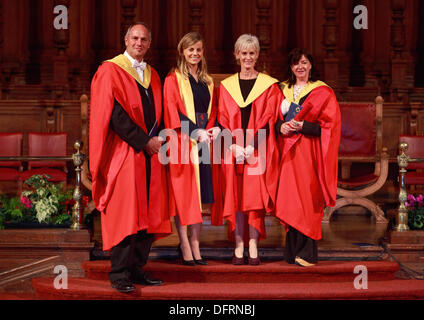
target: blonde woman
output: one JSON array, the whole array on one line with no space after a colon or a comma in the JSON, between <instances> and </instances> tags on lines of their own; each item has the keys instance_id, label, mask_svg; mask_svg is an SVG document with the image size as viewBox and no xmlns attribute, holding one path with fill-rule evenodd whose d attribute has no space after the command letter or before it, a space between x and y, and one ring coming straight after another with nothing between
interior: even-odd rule
<instances>
[{"instance_id":1,"label":"blonde woman","mask_svg":"<svg viewBox=\"0 0 424 320\"><path fill-rule=\"evenodd\" d=\"M210 162L203 160L209 159L211 141L219 135L220 130L216 123L217 110L215 100L213 79L207 74L207 67L204 55L204 40L198 32L190 32L181 39L178 45L177 67L166 77L164 87L164 116L166 128L174 130L178 134L178 139L170 139L170 158L178 156L178 163L170 162L170 194L172 211L180 240L178 249L184 265L193 266L197 264L206 265L207 263L201 256L199 243L200 229L203 221L202 214L205 210L209 210L213 213L220 209L220 200L214 167ZM183 160L184 146L188 146L190 156Z\"/></svg>"},{"instance_id":2,"label":"blonde woman","mask_svg":"<svg viewBox=\"0 0 424 320\"><path fill-rule=\"evenodd\" d=\"M244 134L244 139L235 139L232 145L226 148L226 159L231 156L234 161L224 165L225 179L225 192L223 217L227 220L231 239L235 240L235 249L232 263L236 265L244 264L244 246L248 243L248 264L257 266L260 262L258 251L258 241L266 237L264 220L265 214L273 211L277 184L278 166L278 156L274 132L275 110L282 102L282 94L277 84L278 80L257 71L255 67L260 51L259 41L255 35L245 34L238 38L235 44L234 54L240 67L239 72L222 81L220 88L218 120L223 129L229 130L234 135L241 130ZM253 156L261 159L258 150L265 150L266 158L262 163L253 163L248 159ZM262 134L266 131L265 139L260 139L260 129ZM254 170L260 166L265 170Z\"/></svg>"}]
</instances>

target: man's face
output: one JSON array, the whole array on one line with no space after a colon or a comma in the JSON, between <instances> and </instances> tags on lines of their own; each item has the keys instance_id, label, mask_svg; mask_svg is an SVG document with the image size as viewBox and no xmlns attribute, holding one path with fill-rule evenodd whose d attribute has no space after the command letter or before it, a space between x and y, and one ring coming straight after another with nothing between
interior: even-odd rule
<instances>
[{"instance_id":1,"label":"man's face","mask_svg":"<svg viewBox=\"0 0 424 320\"><path fill-rule=\"evenodd\" d=\"M150 47L151 42L147 28L142 25L135 25L131 30L128 36L125 40L126 50L130 56L140 62L144 57Z\"/></svg>"}]
</instances>

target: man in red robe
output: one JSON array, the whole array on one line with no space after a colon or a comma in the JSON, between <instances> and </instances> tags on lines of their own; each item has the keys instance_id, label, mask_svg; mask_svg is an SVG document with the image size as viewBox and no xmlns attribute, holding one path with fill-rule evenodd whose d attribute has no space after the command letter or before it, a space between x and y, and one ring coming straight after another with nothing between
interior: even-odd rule
<instances>
[{"instance_id":1,"label":"man in red robe","mask_svg":"<svg viewBox=\"0 0 424 320\"><path fill-rule=\"evenodd\" d=\"M133 284L160 285L163 281L149 278L141 268L146 264L152 243L154 238L172 233L168 212L167 197L167 181L165 167L161 165L158 153L162 143L157 135L161 125L162 111L161 82L158 75L154 69L142 61L151 44L151 34L148 28L141 22L130 27L125 37L126 49L125 53L103 63L92 80L89 141L90 170L92 175L92 195L97 208L101 213L103 250L111 250L111 269L109 277L113 288L121 292L130 292L135 289Z\"/></svg>"}]
</instances>

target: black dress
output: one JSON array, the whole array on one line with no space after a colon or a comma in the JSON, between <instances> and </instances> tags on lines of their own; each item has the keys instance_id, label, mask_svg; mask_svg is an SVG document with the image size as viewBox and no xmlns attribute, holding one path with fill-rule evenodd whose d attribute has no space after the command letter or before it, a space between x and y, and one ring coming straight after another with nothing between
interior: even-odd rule
<instances>
[{"instance_id":1,"label":"black dress","mask_svg":"<svg viewBox=\"0 0 424 320\"><path fill-rule=\"evenodd\" d=\"M211 98L208 86L201 80L196 81L192 75L189 75L189 79L193 95L196 118L196 124L186 118L189 122L189 133L190 137L194 130L206 128L208 121L208 114L207 114ZM202 160L199 164L200 187L201 193L201 201L205 204L209 204L214 203L214 199L212 179L212 170L210 162L209 152L203 156L203 151L210 150L207 144L198 143L199 149L198 153L199 159L208 159L204 162Z\"/></svg>"}]
</instances>

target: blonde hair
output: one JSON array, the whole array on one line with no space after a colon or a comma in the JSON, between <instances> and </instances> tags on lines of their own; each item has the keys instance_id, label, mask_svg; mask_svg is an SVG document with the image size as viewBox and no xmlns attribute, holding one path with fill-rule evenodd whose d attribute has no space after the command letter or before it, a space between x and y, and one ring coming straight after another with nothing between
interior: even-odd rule
<instances>
[{"instance_id":1,"label":"blonde hair","mask_svg":"<svg viewBox=\"0 0 424 320\"><path fill-rule=\"evenodd\" d=\"M188 78L189 74L189 70L184 54L184 50L200 41L201 41L203 46L203 51L205 48L205 43L203 37L197 32L190 32L183 36L178 45L177 49L178 53L177 60L177 68L181 74ZM203 54L201 61L198 66L197 73L200 80L204 82L208 85L210 84L210 80L208 76L207 70L207 66L206 61Z\"/></svg>"},{"instance_id":2,"label":"blonde hair","mask_svg":"<svg viewBox=\"0 0 424 320\"><path fill-rule=\"evenodd\" d=\"M258 54L260 51L260 46L258 38L254 35L250 34L242 34L237 40L234 47L234 55L235 55L244 50L246 50L252 47L253 47ZM236 58L238 63L239 63L238 59Z\"/></svg>"}]
</instances>

